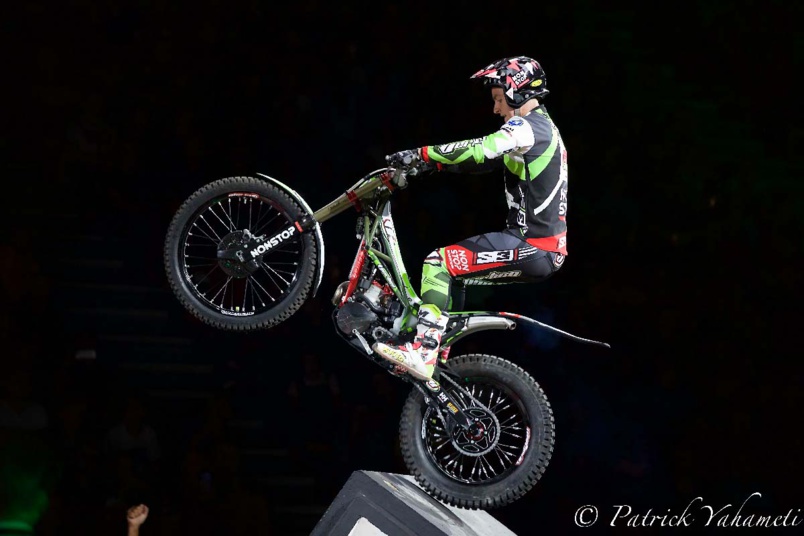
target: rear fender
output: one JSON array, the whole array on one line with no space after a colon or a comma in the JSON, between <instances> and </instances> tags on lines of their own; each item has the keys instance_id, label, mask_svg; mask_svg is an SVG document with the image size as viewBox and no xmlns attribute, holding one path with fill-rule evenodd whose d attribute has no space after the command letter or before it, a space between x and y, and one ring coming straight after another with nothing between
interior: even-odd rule
<instances>
[{"instance_id":1,"label":"rear fender","mask_svg":"<svg viewBox=\"0 0 804 536\"><path fill-rule=\"evenodd\" d=\"M514 330L518 324L529 324L561 335L578 342L610 348L608 343L585 338L577 336L547 324L519 314L506 312L477 311L479 312L462 312L450 313L450 321L446 332L443 337L442 347L446 348L469 334L490 329Z\"/></svg>"}]
</instances>

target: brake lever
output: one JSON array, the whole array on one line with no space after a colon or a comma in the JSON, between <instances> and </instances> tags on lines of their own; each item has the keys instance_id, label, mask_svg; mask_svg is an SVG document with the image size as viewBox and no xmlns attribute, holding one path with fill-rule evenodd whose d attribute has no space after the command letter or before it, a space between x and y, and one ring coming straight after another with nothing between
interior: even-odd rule
<instances>
[{"instance_id":1,"label":"brake lever","mask_svg":"<svg viewBox=\"0 0 804 536\"><path fill-rule=\"evenodd\" d=\"M408 186L407 175L402 168L395 168L393 176L392 183L400 189L404 189Z\"/></svg>"}]
</instances>

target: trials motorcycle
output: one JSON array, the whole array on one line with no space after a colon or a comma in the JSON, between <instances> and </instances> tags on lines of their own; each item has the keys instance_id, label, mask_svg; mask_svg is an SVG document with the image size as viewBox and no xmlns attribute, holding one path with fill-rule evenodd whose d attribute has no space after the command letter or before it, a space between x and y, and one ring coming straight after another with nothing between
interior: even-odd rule
<instances>
[{"instance_id":1,"label":"trials motorcycle","mask_svg":"<svg viewBox=\"0 0 804 536\"><path fill-rule=\"evenodd\" d=\"M224 330L243 331L271 328L292 316L311 297L315 296L323 278L325 254L321 224L351 208L356 209L358 248L347 279L338 286L332 298L334 328L349 346L398 378L411 383L413 387L404 404L399 427L400 448L406 467L425 491L445 504L468 509L490 510L516 501L533 488L545 471L554 449L555 427L551 405L539 384L522 368L503 358L485 354L449 355L452 345L481 330L513 330L520 324L538 326L578 341L608 347L607 343L582 338L516 313L485 311L461 312L462 304L453 303L433 379L423 382L372 351L374 341L403 343L414 338L420 298L412 287L401 255L390 207L393 193L417 173L415 169L383 168L370 172L333 201L316 211L291 187L268 175L222 178L200 188L185 200L171 220L164 244L164 263L169 284L179 301L193 315L210 326Z\"/></svg>"}]
</instances>

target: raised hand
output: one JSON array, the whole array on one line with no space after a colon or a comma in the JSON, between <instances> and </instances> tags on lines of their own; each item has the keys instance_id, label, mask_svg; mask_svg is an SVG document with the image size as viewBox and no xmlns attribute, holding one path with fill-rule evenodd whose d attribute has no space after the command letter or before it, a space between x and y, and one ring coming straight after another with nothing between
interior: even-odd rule
<instances>
[{"instance_id":1,"label":"raised hand","mask_svg":"<svg viewBox=\"0 0 804 536\"><path fill-rule=\"evenodd\" d=\"M139 527L147 518L149 510L147 506L143 504L141 504L129 508L127 512L127 521L130 526Z\"/></svg>"}]
</instances>

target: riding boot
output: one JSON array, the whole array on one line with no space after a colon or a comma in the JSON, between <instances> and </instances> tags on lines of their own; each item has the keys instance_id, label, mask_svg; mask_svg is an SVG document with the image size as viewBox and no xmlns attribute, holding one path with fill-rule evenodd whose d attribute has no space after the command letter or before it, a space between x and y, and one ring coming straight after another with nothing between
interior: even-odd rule
<instances>
[{"instance_id":1,"label":"riding boot","mask_svg":"<svg viewBox=\"0 0 804 536\"><path fill-rule=\"evenodd\" d=\"M413 341L400 345L391 345L383 343L375 343L373 349L382 357L398 365L417 378L425 380L431 379L434 371L443 335L449 320L449 314L441 312L437 306L430 304L424 304L420 307L418 315L417 333Z\"/></svg>"}]
</instances>

